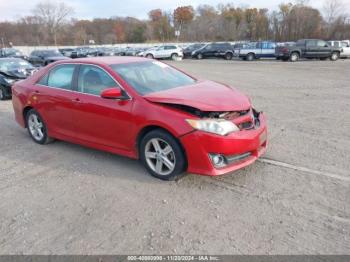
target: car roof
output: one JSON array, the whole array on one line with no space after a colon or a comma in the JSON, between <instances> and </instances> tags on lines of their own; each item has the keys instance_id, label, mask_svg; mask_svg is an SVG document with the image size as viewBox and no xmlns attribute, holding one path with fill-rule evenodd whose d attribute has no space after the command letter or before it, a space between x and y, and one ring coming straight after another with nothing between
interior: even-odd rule
<instances>
[{"instance_id":1,"label":"car roof","mask_svg":"<svg viewBox=\"0 0 350 262\"><path fill-rule=\"evenodd\" d=\"M119 64L123 64L137 62L154 61L151 59L139 57L118 56L117 56L113 56L109 57L98 57L80 58L72 60L63 60L62 63L68 63L66 62L73 63L81 63L90 64L88 63L97 64L103 64L108 65Z\"/></svg>"}]
</instances>

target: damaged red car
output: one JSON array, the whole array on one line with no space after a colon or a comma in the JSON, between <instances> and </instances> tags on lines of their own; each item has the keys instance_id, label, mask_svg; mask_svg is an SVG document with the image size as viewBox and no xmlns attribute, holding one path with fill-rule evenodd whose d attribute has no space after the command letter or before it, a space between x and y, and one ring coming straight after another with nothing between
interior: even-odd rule
<instances>
[{"instance_id":1,"label":"damaged red car","mask_svg":"<svg viewBox=\"0 0 350 262\"><path fill-rule=\"evenodd\" d=\"M151 59L124 57L100 57L61 61L49 65L25 80L16 83L13 87L13 105L17 122L24 128L28 129L29 134L37 144L46 144L56 139L70 142L122 155L140 160L151 175L161 179L170 180L185 172L212 176L226 174L251 164L266 151L267 141L267 132L265 116L253 108L249 98L232 87L207 80L200 80L168 65Z\"/></svg>"}]
</instances>

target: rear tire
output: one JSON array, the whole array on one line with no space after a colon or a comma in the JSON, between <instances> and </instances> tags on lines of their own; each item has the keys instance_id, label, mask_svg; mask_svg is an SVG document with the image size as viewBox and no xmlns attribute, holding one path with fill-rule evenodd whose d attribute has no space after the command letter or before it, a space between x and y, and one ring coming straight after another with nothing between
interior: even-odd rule
<instances>
[{"instance_id":1,"label":"rear tire","mask_svg":"<svg viewBox=\"0 0 350 262\"><path fill-rule=\"evenodd\" d=\"M171 135L167 132L160 129L156 129L151 131L144 136L140 144L139 150L140 160L150 174L155 177L162 180L174 180L185 172L187 165L187 161L185 155L181 146L179 142Z\"/></svg>"},{"instance_id":2,"label":"rear tire","mask_svg":"<svg viewBox=\"0 0 350 262\"><path fill-rule=\"evenodd\" d=\"M26 124L29 134L34 141L34 142L42 145L47 144L53 141L55 139L50 138L48 135L47 127L44 121L40 115L36 110L32 109L27 112L26 117Z\"/></svg>"},{"instance_id":3,"label":"rear tire","mask_svg":"<svg viewBox=\"0 0 350 262\"><path fill-rule=\"evenodd\" d=\"M337 52L333 52L331 55L330 60L333 61L337 61L339 58L340 54Z\"/></svg>"}]
</instances>

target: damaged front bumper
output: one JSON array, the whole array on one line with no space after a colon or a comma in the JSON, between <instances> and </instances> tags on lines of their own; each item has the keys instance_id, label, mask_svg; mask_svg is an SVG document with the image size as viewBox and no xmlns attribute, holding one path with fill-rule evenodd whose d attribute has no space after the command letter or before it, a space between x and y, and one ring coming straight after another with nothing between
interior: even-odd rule
<instances>
[{"instance_id":1,"label":"damaged front bumper","mask_svg":"<svg viewBox=\"0 0 350 262\"><path fill-rule=\"evenodd\" d=\"M266 152L267 142L267 134L266 119L263 113L258 114L259 125L252 129L244 129L240 131L232 133L226 136L222 136L204 132L202 131L195 131L185 135L180 138L181 142L184 147L188 161L188 168L187 172L201 175L216 176L226 174L235 171L255 162L260 156Z\"/></svg>"}]
</instances>

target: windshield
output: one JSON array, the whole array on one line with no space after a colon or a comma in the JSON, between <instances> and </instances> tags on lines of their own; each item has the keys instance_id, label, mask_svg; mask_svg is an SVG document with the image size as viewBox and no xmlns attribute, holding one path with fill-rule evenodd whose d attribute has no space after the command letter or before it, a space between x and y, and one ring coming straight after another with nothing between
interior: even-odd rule
<instances>
[{"instance_id":1,"label":"windshield","mask_svg":"<svg viewBox=\"0 0 350 262\"><path fill-rule=\"evenodd\" d=\"M196 80L177 70L163 63L156 61L148 61L146 62L141 62L125 64L111 65L112 69L117 73L131 86L140 94L143 95L166 90L178 87L192 84L196 82Z\"/></svg>"},{"instance_id":2,"label":"windshield","mask_svg":"<svg viewBox=\"0 0 350 262\"><path fill-rule=\"evenodd\" d=\"M33 68L33 66L27 62L23 60L3 60L1 61L0 62L0 71L5 72L11 71L19 69L29 69Z\"/></svg>"},{"instance_id":3,"label":"windshield","mask_svg":"<svg viewBox=\"0 0 350 262\"><path fill-rule=\"evenodd\" d=\"M4 49L4 53L7 55L21 55L21 52L19 50L12 48L6 48L8 49Z\"/></svg>"}]
</instances>

